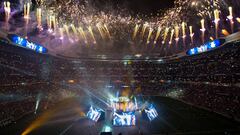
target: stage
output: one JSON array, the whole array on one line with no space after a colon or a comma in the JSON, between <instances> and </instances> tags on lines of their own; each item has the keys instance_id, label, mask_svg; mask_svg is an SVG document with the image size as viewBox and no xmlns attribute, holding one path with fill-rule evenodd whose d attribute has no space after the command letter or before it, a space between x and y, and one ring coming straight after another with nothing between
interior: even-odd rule
<instances>
[{"instance_id":1,"label":"stage","mask_svg":"<svg viewBox=\"0 0 240 135\"><path fill-rule=\"evenodd\" d=\"M122 127L117 127L112 125L112 116L110 110L106 110L105 115L105 120L100 120L99 122L95 122L87 118L84 113L86 104L82 102L86 98L78 98L68 99L59 103L54 107L48 110L38 114L31 114L23 118L16 123L6 128L0 130L0 135L13 135L20 134L24 133L32 135L91 135L96 135L103 131L107 130L111 131L114 135L118 135L120 132L122 135L141 134L200 134L224 134L224 132L230 132L236 134L240 132L239 126L240 124L222 116L214 113L193 107L182 102L167 98L163 97L148 97L154 102L155 102L158 113L158 117L150 122L149 120L142 117L140 112L136 112L136 126Z\"/></svg>"}]
</instances>

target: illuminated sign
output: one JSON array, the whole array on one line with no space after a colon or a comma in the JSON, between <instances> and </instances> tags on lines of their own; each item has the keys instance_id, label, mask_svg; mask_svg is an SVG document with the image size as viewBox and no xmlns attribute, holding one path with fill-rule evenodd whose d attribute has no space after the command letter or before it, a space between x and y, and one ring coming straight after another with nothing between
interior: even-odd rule
<instances>
[{"instance_id":1,"label":"illuminated sign","mask_svg":"<svg viewBox=\"0 0 240 135\"><path fill-rule=\"evenodd\" d=\"M136 117L134 113L135 112L122 112L120 113L114 112L113 117L113 125L116 126L132 126L136 125Z\"/></svg>"},{"instance_id":2,"label":"illuminated sign","mask_svg":"<svg viewBox=\"0 0 240 135\"><path fill-rule=\"evenodd\" d=\"M32 50L39 53L47 53L47 49L44 47L38 44L36 44L25 39L16 35L8 35L9 39L14 43L19 46L22 47Z\"/></svg>"},{"instance_id":3,"label":"illuminated sign","mask_svg":"<svg viewBox=\"0 0 240 135\"><path fill-rule=\"evenodd\" d=\"M153 106L152 104L148 109L145 109L145 111L149 120L151 121L157 117L158 115L157 111L156 110Z\"/></svg>"},{"instance_id":4,"label":"illuminated sign","mask_svg":"<svg viewBox=\"0 0 240 135\"><path fill-rule=\"evenodd\" d=\"M186 52L187 55L193 55L209 51L210 50L218 47L222 45L224 41L225 40L216 39L218 40L215 40L211 42L209 42L199 47L196 47L191 49Z\"/></svg>"},{"instance_id":5,"label":"illuminated sign","mask_svg":"<svg viewBox=\"0 0 240 135\"><path fill-rule=\"evenodd\" d=\"M96 122L98 121L101 115L101 110L97 109L95 109L91 106L87 114L87 117L92 120Z\"/></svg>"}]
</instances>

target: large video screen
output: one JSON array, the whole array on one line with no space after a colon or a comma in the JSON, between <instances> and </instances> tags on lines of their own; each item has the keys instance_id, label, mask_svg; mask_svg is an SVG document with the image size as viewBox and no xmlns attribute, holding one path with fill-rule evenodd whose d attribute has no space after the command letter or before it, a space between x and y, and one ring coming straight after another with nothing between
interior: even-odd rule
<instances>
[{"instance_id":1,"label":"large video screen","mask_svg":"<svg viewBox=\"0 0 240 135\"><path fill-rule=\"evenodd\" d=\"M47 53L47 49L44 47L40 45L29 41L21 37L16 35L11 34L7 36L9 37L8 38L15 44L21 47L23 47L34 51L40 53Z\"/></svg>"},{"instance_id":2,"label":"large video screen","mask_svg":"<svg viewBox=\"0 0 240 135\"><path fill-rule=\"evenodd\" d=\"M92 120L96 122L98 121L101 115L101 110L94 108L91 106L87 114L87 117Z\"/></svg>"},{"instance_id":3,"label":"large video screen","mask_svg":"<svg viewBox=\"0 0 240 135\"><path fill-rule=\"evenodd\" d=\"M136 125L136 117L134 112L119 112L121 113L114 112L113 117L113 125L116 126L132 126Z\"/></svg>"},{"instance_id":4,"label":"large video screen","mask_svg":"<svg viewBox=\"0 0 240 135\"><path fill-rule=\"evenodd\" d=\"M219 39L215 40L211 42L209 42L199 47L196 47L191 49L186 52L187 55L193 55L201 53L206 52L213 49L218 47L222 45L222 44L226 41L222 39Z\"/></svg>"},{"instance_id":5,"label":"large video screen","mask_svg":"<svg viewBox=\"0 0 240 135\"><path fill-rule=\"evenodd\" d=\"M150 107L144 110L147 115L148 119L151 121L155 119L158 115L158 114L155 108L151 105Z\"/></svg>"}]
</instances>

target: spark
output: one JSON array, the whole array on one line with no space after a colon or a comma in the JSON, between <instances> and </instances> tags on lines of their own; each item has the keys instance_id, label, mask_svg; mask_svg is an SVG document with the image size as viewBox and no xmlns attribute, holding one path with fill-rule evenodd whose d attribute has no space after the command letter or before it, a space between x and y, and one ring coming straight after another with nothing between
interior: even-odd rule
<instances>
[{"instance_id":1,"label":"spark","mask_svg":"<svg viewBox=\"0 0 240 135\"><path fill-rule=\"evenodd\" d=\"M133 37L132 35L132 40L135 40L136 37L139 29L141 27L137 24L136 23L134 30Z\"/></svg>"},{"instance_id":2,"label":"spark","mask_svg":"<svg viewBox=\"0 0 240 135\"><path fill-rule=\"evenodd\" d=\"M168 26L167 28L165 28L164 36L163 39L162 44L165 44L166 40L169 30Z\"/></svg>"},{"instance_id":3,"label":"spark","mask_svg":"<svg viewBox=\"0 0 240 135\"><path fill-rule=\"evenodd\" d=\"M218 27L220 19L219 14L219 12L217 8L215 11L214 9L214 16L215 20L214 18L215 28L215 35L217 39L218 37Z\"/></svg>"},{"instance_id":4,"label":"spark","mask_svg":"<svg viewBox=\"0 0 240 135\"><path fill-rule=\"evenodd\" d=\"M202 33L201 37L202 35L202 42L204 45L205 39L205 30L206 32L205 25L205 20L203 19L201 19L200 23L201 21L201 28L200 30Z\"/></svg>"},{"instance_id":5,"label":"spark","mask_svg":"<svg viewBox=\"0 0 240 135\"><path fill-rule=\"evenodd\" d=\"M143 39L146 29L149 25L147 24L149 23L145 23L143 26L141 35L141 39Z\"/></svg>"},{"instance_id":6,"label":"spark","mask_svg":"<svg viewBox=\"0 0 240 135\"><path fill-rule=\"evenodd\" d=\"M8 22L10 18L11 9L10 5L12 4L8 1L5 1L4 4L5 20L7 22Z\"/></svg>"},{"instance_id":7,"label":"spark","mask_svg":"<svg viewBox=\"0 0 240 135\"><path fill-rule=\"evenodd\" d=\"M182 32L183 44L185 45L186 31L185 32L186 28L185 30L186 23L184 22L182 22Z\"/></svg>"},{"instance_id":8,"label":"spark","mask_svg":"<svg viewBox=\"0 0 240 135\"><path fill-rule=\"evenodd\" d=\"M37 8L36 12L37 22L37 27L40 28L42 27L42 9L41 8Z\"/></svg>"},{"instance_id":9,"label":"spark","mask_svg":"<svg viewBox=\"0 0 240 135\"><path fill-rule=\"evenodd\" d=\"M147 39L147 44L151 43L150 42L150 39L153 32L153 29L151 28L149 28L149 31Z\"/></svg>"},{"instance_id":10,"label":"spark","mask_svg":"<svg viewBox=\"0 0 240 135\"><path fill-rule=\"evenodd\" d=\"M172 43L172 41L174 33L174 28L173 30L172 28L171 33L169 44L171 45Z\"/></svg>"},{"instance_id":11,"label":"spark","mask_svg":"<svg viewBox=\"0 0 240 135\"><path fill-rule=\"evenodd\" d=\"M193 44L193 38L194 34L193 31L193 27L191 26L189 26L190 35L191 39L191 43Z\"/></svg>"},{"instance_id":12,"label":"spark","mask_svg":"<svg viewBox=\"0 0 240 135\"><path fill-rule=\"evenodd\" d=\"M104 27L109 39L111 39L111 35L108 28L106 24L104 24Z\"/></svg>"},{"instance_id":13,"label":"spark","mask_svg":"<svg viewBox=\"0 0 240 135\"><path fill-rule=\"evenodd\" d=\"M174 27L175 31L175 38L176 44L178 44L179 38L179 26L177 25Z\"/></svg>"},{"instance_id":14,"label":"spark","mask_svg":"<svg viewBox=\"0 0 240 135\"><path fill-rule=\"evenodd\" d=\"M105 36L103 28L99 22L97 25L96 25L100 34L103 40L104 38L105 40Z\"/></svg>"},{"instance_id":15,"label":"spark","mask_svg":"<svg viewBox=\"0 0 240 135\"><path fill-rule=\"evenodd\" d=\"M88 39L87 41L86 35L82 27L79 27L77 30L79 31L80 35L84 38L85 44L88 44Z\"/></svg>"},{"instance_id":16,"label":"spark","mask_svg":"<svg viewBox=\"0 0 240 135\"><path fill-rule=\"evenodd\" d=\"M229 12L229 16L226 17L230 20L231 32L233 33L234 32L233 28L234 30L234 26L233 15L233 8L231 7L228 8Z\"/></svg>"},{"instance_id":17,"label":"spark","mask_svg":"<svg viewBox=\"0 0 240 135\"><path fill-rule=\"evenodd\" d=\"M96 40L91 26L90 27L89 25L88 30L93 40L93 44L96 44Z\"/></svg>"},{"instance_id":18,"label":"spark","mask_svg":"<svg viewBox=\"0 0 240 135\"><path fill-rule=\"evenodd\" d=\"M160 33L162 29L159 25L154 41L154 44L156 44L158 39L160 35Z\"/></svg>"}]
</instances>

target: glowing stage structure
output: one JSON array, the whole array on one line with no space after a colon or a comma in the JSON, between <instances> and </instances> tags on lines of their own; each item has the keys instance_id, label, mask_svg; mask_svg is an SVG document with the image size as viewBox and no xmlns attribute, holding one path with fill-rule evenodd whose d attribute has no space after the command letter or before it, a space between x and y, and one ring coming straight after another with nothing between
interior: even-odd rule
<instances>
[{"instance_id":1,"label":"glowing stage structure","mask_svg":"<svg viewBox=\"0 0 240 135\"><path fill-rule=\"evenodd\" d=\"M91 106L87 114L87 117L92 120L96 122L99 120L103 113L104 112L100 109L96 108L94 108Z\"/></svg>"},{"instance_id":2,"label":"glowing stage structure","mask_svg":"<svg viewBox=\"0 0 240 135\"><path fill-rule=\"evenodd\" d=\"M155 119L156 117L157 119L158 114L156 110L153 106L152 103L149 108L144 109L144 111L147 115L148 119L151 121Z\"/></svg>"},{"instance_id":3,"label":"glowing stage structure","mask_svg":"<svg viewBox=\"0 0 240 135\"><path fill-rule=\"evenodd\" d=\"M133 100L127 97L118 97L111 101L111 106L113 110L113 125L116 126L135 126L136 124L136 119L135 112L137 109L137 103Z\"/></svg>"},{"instance_id":4,"label":"glowing stage structure","mask_svg":"<svg viewBox=\"0 0 240 135\"><path fill-rule=\"evenodd\" d=\"M116 126L135 126L136 124L136 119L135 112L114 112L113 115L113 125Z\"/></svg>"},{"instance_id":5,"label":"glowing stage structure","mask_svg":"<svg viewBox=\"0 0 240 135\"><path fill-rule=\"evenodd\" d=\"M112 121L112 125L115 126L119 127L126 126L136 126L136 120L141 117L136 117L139 115L137 114L144 115L150 122L152 121L158 117L158 113L153 104L150 104L146 102L138 107L138 105L136 97L132 96L131 98L123 96L121 97L110 98L110 103L106 112L100 109L94 108L92 105L86 115L86 117L95 122L97 122L103 117ZM106 115L105 117L105 113L110 115Z\"/></svg>"}]
</instances>

